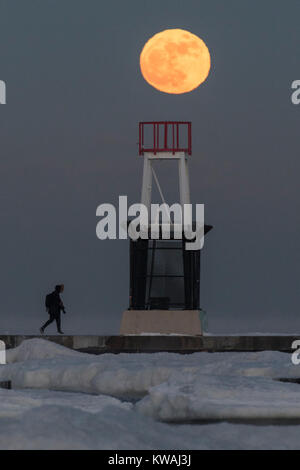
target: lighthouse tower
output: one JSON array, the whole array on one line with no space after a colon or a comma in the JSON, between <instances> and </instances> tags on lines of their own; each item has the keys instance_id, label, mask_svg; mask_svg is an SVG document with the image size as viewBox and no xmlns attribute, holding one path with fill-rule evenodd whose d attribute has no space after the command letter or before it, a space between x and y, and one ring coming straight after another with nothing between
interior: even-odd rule
<instances>
[{"instance_id":1,"label":"lighthouse tower","mask_svg":"<svg viewBox=\"0 0 300 470\"><path fill-rule=\"evenodd\" d=\"M203 334L203 311L200 307L200 256L202 249L187 249L186 231L183 230L182 219L180 221L180 233L178 233L176 215L172 219L165 201L164 194L153 165L154 161L163 160L173 161L178 168L180 204L182 215L190 201L190 194L188 164L192 151L192 135L191 122L160 121L156 122L139 122L139 155L144 159L141 202L148 210L148 223L146 236L130 240L130 281L129 304L128 310L123 313L121 325L121 334L166 334L199 335ZM167 239L164 235L164 222L155 221L156 231L152 230L154 220L150 220L152 199L152 189L155 183L162 200L162 207L165 212L163 220L168 222L170 235ZM191 218L186 218L192 230L195 225ZM213 227L204 225L204 235ZM130 234L130 220L128 233Z\"/></svg>"}]
</instances>

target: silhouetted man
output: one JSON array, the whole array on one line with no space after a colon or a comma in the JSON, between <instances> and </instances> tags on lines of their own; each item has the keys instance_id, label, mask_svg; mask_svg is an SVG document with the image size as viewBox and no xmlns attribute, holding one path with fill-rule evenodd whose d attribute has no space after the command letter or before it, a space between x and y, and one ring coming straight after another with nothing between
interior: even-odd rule
<instances>
[{"instance_id":1,"label":"silhouetted man","mask_svg":"<svg viewBox=\"0 0 300 470\"><path fill-rule=\"evenodd\" d=\"M63 334L61 330L61 310L66 313L64 306L59 294L63 292L64 288L64 284L60 285L56 285L54 291L46 296L46 309L51 317L49 319L40 329L41 334L45 334L44 333L45 328L49 325L55 320L57 325L57 329L58 333Z\"/></svg>"}]
</instances>

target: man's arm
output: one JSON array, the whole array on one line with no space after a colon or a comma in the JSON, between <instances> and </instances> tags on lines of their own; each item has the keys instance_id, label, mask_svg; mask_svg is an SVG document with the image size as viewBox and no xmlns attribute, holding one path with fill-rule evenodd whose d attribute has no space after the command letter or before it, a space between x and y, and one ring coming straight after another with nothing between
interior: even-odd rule
<instances>
[{"instance_id":1,"label":"man's arm","mask_svg":"<svg viewBox=\"0 0 300 470\"><path fill-rule=\"evenodd\" d=\"M60 302L59 306L60 308L63 312L65 315L66 311L64 305L61 299L60 300L59 298Z\"/></svg>"}]
</instances>

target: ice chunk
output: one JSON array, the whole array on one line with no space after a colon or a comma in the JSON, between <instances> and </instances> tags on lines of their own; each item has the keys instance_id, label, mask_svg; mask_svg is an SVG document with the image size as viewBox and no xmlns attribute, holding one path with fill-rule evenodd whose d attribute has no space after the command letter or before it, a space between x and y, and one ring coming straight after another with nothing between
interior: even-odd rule
<instances>
[{"instance_id":1,"label":"ice chunk","mask_svg":"<svg viewBox=\"0 0 300 470\"><path fill-rule=\"evenodd\" d=\"M152 388L147 396L136 404L136 410L155 419L168 422L180 422L214 420L234 420L251 419L255 420L274 419L300 419L300 402L299 397L300 389L298 384L285 384L266 378L259 377L219 376L197 374L172 376L167 382Z\"/></svg>"}]
</instances>

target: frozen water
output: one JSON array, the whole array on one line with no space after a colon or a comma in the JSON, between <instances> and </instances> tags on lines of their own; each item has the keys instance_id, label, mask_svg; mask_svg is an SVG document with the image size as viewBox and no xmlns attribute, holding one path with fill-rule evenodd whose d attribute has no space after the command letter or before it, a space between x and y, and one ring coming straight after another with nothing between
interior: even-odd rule
<instances>
[{"instance_id":1,"label":"frozen water","mask_svg":"<svg viewBox=\"0 0 300 470\"><path fill-rule=\"evenodd\" d=\"M0 418L0 449L113 449L117 450L128 449L290 449L299 448L300 426L271 426L265 427L246 425L236 425L225 423L207 425L203 426L195 425L172 426L162 423L156 422L133 411L124 410L117 407L107 407L101 412L91 413L68 406L45 405L27 411L17 418Z\"/></svg>"},{"instance_id":2,"label":"frozen water","mask_svg":"<svg viewBox=\"0 0 300 470\"><path fill-rule=\"evenodd\" d=\"M43 406L54 406L69 407L71 403L72 408L77 409L91 413L96 413L101 412L107 407L113 406L126 410L131 410L133 405L127 402L123 402L113 397L98 395L89 395L80 393L58 392L60 391L39 390L28 389L24 390L0 390L0 418L17 416L29 410Z\"/></svg>"},{"instance_id":3,"label":"frozen water","mask_svg":"<svg viewBox=\"0 0 300 470\"><path fill-rule=\"evenodd\" d=\"M23 342L17 349L7 351L7 365L0 365L0 380L12 380L13 390L0 390L0 449L39 449L44 448L95 449L253 449L300 448L300 426L257 426L224 422L204 425L194 424L171 425L166 423L196 423L203 420L291 419L300 418L300 386L292 383L283 383L273 380L282 377L300 377L300 368L292 364L290 354L275 352L241 353L196 353L189 355L167 353L145 354L105 354L98 356L80 353L41 339L32 339Z\"/></svg>"},{"instance_id":4,"label":"frozen water","mask_svg":"<svg viewBox=\"0 0 300 470\"><path fill-rule=\"evenodd\" d=\"M264 377L276 378L283 377L300 377L300 367L293 365L288 354L276 352L242 353L196 353L189 355L183 355L172 353L140 354L105 354L97 356L77 352L56 344L40 339L32 339L23 342L19 347L7 351L7 365L0 368L0 380L11 380L14 388L39 388L111 395L116 397L129 398L145 396L152 387L171 380L176 384L177 377L188 377L192 374L197 375Z\"/></svg>"},{"instance_id":5,"label":"frozen water","mask_svg":"<svg viewBox=\"0 0 300 470\"><path fill-rule=\"evenodd\" d=\"M300 389L298 384L287 384L260 377L253 378L233 376L196 375L174 378L158 386L151 388L148 395L136 405L137 411L153 417L155 419L168 422L188 422L207 420L245 420L290 419L300 418Z\"/></svg>"}]
</instances>

